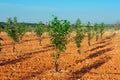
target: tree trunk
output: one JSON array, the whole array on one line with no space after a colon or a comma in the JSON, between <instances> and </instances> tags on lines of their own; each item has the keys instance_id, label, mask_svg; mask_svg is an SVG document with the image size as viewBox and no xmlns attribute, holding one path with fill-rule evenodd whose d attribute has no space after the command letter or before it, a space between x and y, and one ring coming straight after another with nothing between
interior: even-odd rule
<instances>
[{"instance_id":1,"label":"tree trunk","mask_svg":"<svg viewBox=\"0 0 120 80\"><path fill-rule=\"evenodd\" d=\"M77 51L80 55L81 52L79 47Z\"/></svg>"},{"instance_id":2,"label":"tree trunk","mask_svg":"<svg viewBox=\"0 0 120 80\"><path fill-rule=\"evenodd\" d=\"M58 72L58 63L59 62L55 61L55 71Z\"/></svg>"},{"instance_id":3,"label":"tree trunk","mask_svg":"<svg viewBox=\"0 0 120 80\"><path fill-rule=\"evenodd\" d=\"M39 41L39 45L42 46L41 42L41 38Z\"/></svg>"},{"instance_id":4,"label":"tree trunk","mask_svg":"<svg viewBox=\"0 0 120 80\"><path fill-rule=\"evenodd\" d=\"M13 52L15 52L15 43L13 43Z\"/></svg>"},{"instance_id":5,"label":"tree trunk","mask_svg":"<svg viewBox=\"0 0 120 80\"><path fill-rule=\"evenodd\" d=\"M90 40L88 40L88 45L91 46Z\"/></svg>"},{"instance_id":6,"label":"tree trunk","mask_svg":"<svg viewBox=\"0 0 120 80\"><path fill-rule=\"evenodd\" d=\"M41 41L42 41L41 37L38 37L39 41L39 45L42 46Z\"/></svg>"},{"instance_id":7,"label":"tree trunk","mask_svg":"<svg viewBox=\"0 0 120 80\"><path fill-rule=\"evenodd\" d=\"M101 40L103 36L103 33L101 33Z\"/></svg>"},{"instance_id":8,"label":"tree trunk","mask_svg":"<svg viewBox=\"0 0 120 80\"><path fill-rule=\"evenodd\" d=\"M96 41L98 41L99 36L97 34L96 37Z\"/></svg>"}]
</instances>

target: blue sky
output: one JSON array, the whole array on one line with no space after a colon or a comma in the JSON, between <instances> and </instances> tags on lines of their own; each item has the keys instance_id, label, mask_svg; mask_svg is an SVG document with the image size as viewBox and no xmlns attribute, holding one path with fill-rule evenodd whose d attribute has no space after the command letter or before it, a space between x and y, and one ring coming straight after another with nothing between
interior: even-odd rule
<instances>
[{"instance_id":1,"label":"blue sky","mask_svg":"<svg viewBox=\"0 0 120 80\"><path fill-rule=\"evenodd\" d=\"M38 22L40 21L47 22L52 19L51 15L55 14L54 15L58 16L59 19L66 19L73 23L75 22L77 18L80 18L83 23L85 23L89 21L93 23L97 22L98 23L104 22L108 24L110 24L115 23L120 21L120 0L0 0L0 22L3 21L7 21L7 18L16 16L17 17L19 22L25 21L23 22Z\"/></svg>"}]
</instances>

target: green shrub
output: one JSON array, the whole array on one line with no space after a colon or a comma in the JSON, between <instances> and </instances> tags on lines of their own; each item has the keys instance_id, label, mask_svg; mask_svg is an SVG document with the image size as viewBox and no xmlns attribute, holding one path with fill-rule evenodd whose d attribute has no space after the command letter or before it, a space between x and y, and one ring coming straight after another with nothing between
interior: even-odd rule
<instances>
[{"instance_id":1,"label":"green shrub","mask_svg":"<svg viewBox=\"0 0 120 80\"><path fill-rule=\"evenodd\" d=\"M11 19L10 17L8 20L8 24L6 32L7 32L8 36L9 36L14 40L13 45L13 52L15 52L15 44L21 40L26 31L24 24L23 22L23 24L19 24L17 23L17 19L15 17L14 20L15 18L14 23Z\"/></svg>"},{"instance_id":2,"label":"green shrub","mask_svg":"<svg viewBox=\"0 0 120 80\"><path fill-rule=\"evenodd\" d=\"M78 49L78 53L81 53L80 49L82 40L84 39L85 32L85 28L81 26L81 22L80 19L77 19L76 24L75 22L76 31L76 35L74 39L75 39L75 42Z\"/></svg>"},{"instance_id":3,"label":"green shrub","mask_svg":"<svg viewBox=\"0 0 120 80\"><path fill-rule=\"evenodd\" d=\"M100 25L100 31L101 39L105 31L105 24L102 22Z\"/></svg>"},{"instance_id":4,"label":"green shrub","mask_svg":"<svg viewBox=\"0 0 120 80\"><path fill-rule=\"evenodd\" d=\"M41 21L38 26L35 27L35 32L38 38L39 42L40 46L41 45L42 37L43 31L44 33L43 28L43 23Z\"/></svg>"},{"instance_id":5,"label":"green shrub","mask_svg":"<svg viewBox=\"0 0 120 80\"><path fill-rule=\"evenodd\" d=\"M100 32L100 26L96 23L94 24L94 28L96 39L96 41L98 41Z\"/></svg>"},{"instance_id":6,"label":"green shrub","mask_svg":"<svg viewBox=\"0 0 120 80\"><path fill-rule=\"evenodd\" d=\"M94 37L94 30L93 32L94 28L95 27L91 26L91 23L89 21L87 24L87 32L86 30L88 37L88 44L90 47L91 43L91 39L95 38Z\"/></svg>"},{"instance_id":7,"label":"green shrub","mask_svg":"<svg viewBox=\"0 0 120 80\"><path fill-rule=\"evenodd\" d=\"M50 22L49 26L50 30L51 41L52 45L56 51L56 53L52 56L55 62L55 71L58 72L58 60L61 52L65 51L68 40L67 39L67 34L68 36L70 26L70 22L69 22L66 20L58 20L57 16L56 18L55 16L54 19Z\"/></svg>"}]
</instances>

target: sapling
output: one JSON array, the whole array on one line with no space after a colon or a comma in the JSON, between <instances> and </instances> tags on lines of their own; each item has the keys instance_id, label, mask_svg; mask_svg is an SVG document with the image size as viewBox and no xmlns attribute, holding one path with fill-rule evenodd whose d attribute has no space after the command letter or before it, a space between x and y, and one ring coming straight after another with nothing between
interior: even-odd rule
<instances>
[{"instance_id":1,"label":"sapling","mask_svg":"<svg viewBox=\"0 0 120 80\"><path fill-rule=\"evenodd\" d=\"M78 53L81 53L80 49L82 40L84 39L84 29L78 28L76 30L75 42L78 49Z\"/></svg>"},{"instance_id":2,"label":"sapling","mask_svg":"<svg viewBox=\"0 0 120 80\"><path fill-rule=\"evenodd\" d=\"M39 41L39 45L41 45L42 37L43 31L44 33L43 28L43 23L41 21L37 27L36 25L35 31L33 32L35 32L37 36Z\"/></svg>"},{"instance_id":3,"label":"sapling","mask_svg":"<svg viewBox=\"0 0 120 80\"><path fill-rule=\"evenodd\" d=\"M87 29L88 41L88 45L91 46L91 39L95 38L94 37L93 26L92 27L90 22L88 22L87 25Z\"/></svg>"},{"instance_id":4,"label":"sapling","mask_svg":"<svg viewBox=\"0 0 120 80\"><path fill-rule=\"evenodd\" d=\"M100 32L100 26L96 23L95 22L94 28L96 39L96 41L98 41Z\"/></svg>"},{"instance_id":5,"label":"sapling","mask_svg":"<svg viewBox=\"0 0 120 80\"><path fill-rule=\"evenodd\" d=\"M20 41L21 38L22 40L22 37L25 33L25 27L23 25L23 27L17 23L16 24L17 20L16 22L17 19L13 21L15 22L11 21L11 20L9 17L8 22L7 31L6 29L8 36L9 36L14 40L13 45L13 52L15 52L15 44ZM15 19L15 18L14 17L14 19ZM10 19L10 20L9 21L9 19Z\"/></svg>"},{"instance_id":6,"label":"sapling","mask_svg":"<svg viewBox=\"0 0 120 80\"><path fill-rule=\"evenodd\" d=\"M7 24L10 25L13 23L11 18L8 18L7 20Z\"/></svg>"},{"instance_id":7,"label":"sapling","mask_svg":"<svg viewBox=\"0 0 120 80\"><path fill-rule=\"evenodd\" d=\"M13 17L15 18L13 20L15 21L13 21L15 25L16 23L17 25L17 17Z\"/></svg>"},{"instance_id":8,"label":"sapling","mask_svg":"<svg viewBox=\"0 0 120 80\"><path fill-rule=\"evenodd\" d=\"M77 49L78 53L81 53L80 49L82 40L84 39L85 30L84 27L81 26L81 22L80 19L77 19L76 24L75 22L76 31L76 35L74 39L75 39L75 42L78 49L78 51Z\"/></svg>"},{"instance_id":9,"label":"sapling","mask_svg":"<svg viewBox=\"0 0 120 80\"><path fill-rule=\"evenodd\" d=\"M26 25L23 21L22 23L18 24L17 31L19 39L20 40L22 40L22 38L27 31Z\"/></svg>"},{"instance_id":10,"label":"sapling","mask_svg":"<svg viewBox=\"0 0 120 80\"><path fill-rule=\"evenodd\" d=\"M71 34L73 30L73 26L71 24L68 32L68 42L72 41L72 39Z\"/></svg>"},{"instance_id":11,"label":"sapling","mask_svg":"<svg viewBox=\"0 0 120 80\"><path fill-rule=\"evenodd\" d=\"M75 23L75 26L76 28L81 26L81 20L78 18Z\"/></svg>"},{"instance_id":12,"label":"sapling","mask_svg":"<svg viewBox=\"0 0 120 80\"><path fill-rule=\"evenodd\" d=\"M9 36L14 40L13 45L13 52L15 52L15 43L18 42L18 37L17 36L15 27L11 26L10 25L8 29L7 27L7 32L8 36Z\"/></svg>"},{"instance_id":13,"label":"sapling","mask_svg":"<svg viewBox=\"0 0 120 80\"><path fill-rule=\"evenodd\" d=\"M57 17L53 17L55 18L51 21L50 22L49 26L50 30L50 34L51 40L52 45L56 51L56 53L54 53L52 57L53 57L55 64L55 71L58 72L59 71L58 68L58 60L60 56L60 53L65 51L67 43L68 43L67 40L68 42L67 38L67 34L68 36L70 26L70 22L69 22L66 20L58 20L58 18Z\"/></svg>"},{"instance_id":14,"label":"sapling","mask_svg":"<svg viewBox=\"0 0 120 80\"><path fill-rule=\"evenodd\" d=\"M105 28L105 24L102 22L100 25L100 31L101 39L104 33Z\"/></svg>"}]
</instances>

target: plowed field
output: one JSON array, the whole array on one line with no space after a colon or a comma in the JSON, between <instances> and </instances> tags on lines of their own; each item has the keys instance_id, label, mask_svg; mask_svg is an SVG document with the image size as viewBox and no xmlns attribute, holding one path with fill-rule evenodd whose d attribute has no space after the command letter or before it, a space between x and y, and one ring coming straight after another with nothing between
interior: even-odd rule
<instances>
[{"instance_id":1,"label":"plowed field","mask_svg":"<svg viewBox=\"0 0 120 80\"><path fill-rule=\"evenodd\" d=\"M81 52L81 54L78 53L77 50L76 46L73 39L72 38L67 46L67 48L65 52L61 53L59 60L59 72L57 73L55 73L54 66L54 61L51 57L51 53L52 55L55 51L52 47L50 43L50 38L47 33L44 33L44 37L42 41L42 46L39 45L39 42L36 35L33 33L26 33L21 41L15 45L16 50L13 53L12 48L13 48L12 43L13 42L11 38L6 35L8 34L4 33L0 34L0 37L2 37L4 41L2 41L2 43L0 55L0 80L120 80L120 31L118 31L115 36L113 33L114 32L106 32L103 37L103 38L96 42L94 38L91 42L92 46L88 46L87 41L87 36L82 43Z\"/></svg>"}]
</instances>

